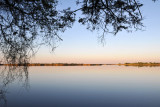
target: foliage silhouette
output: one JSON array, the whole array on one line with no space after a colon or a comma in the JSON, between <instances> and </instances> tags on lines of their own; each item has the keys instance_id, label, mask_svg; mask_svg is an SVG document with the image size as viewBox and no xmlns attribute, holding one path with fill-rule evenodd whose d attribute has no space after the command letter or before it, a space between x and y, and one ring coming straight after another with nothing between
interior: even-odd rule
<instances>
[{"instance_id":1,"label":"foliage silhouette","mask_svg":"<svg viewBox=\"0 0 160 107\"><path fill-rule=\"evenodd\" d=\"M77 21L83 25L86 25L88 29L92 31L97 30L104 30L100 37L102 41L104 40L106 33L111 33L116 34L120 31L125 30L129 31L135 29L140 29L144 26L142 22L143 18L140 9L144 5L138 0L77 0L77 4L80 8L73 10L70 8L59 10L56 8L58 4L58 0L0 0L0 45L1 53L7 61L7 63L28 63L31 56L35 54L35 48L36 48L42 45L47 45L52 47L53 50L56 47L55 44L58 41L62 40L59 35L60 32L64 32L67 28L71 28L73 24L76 20L76 12L81 10L82 14Z\"/></svg>"}]
</instances>

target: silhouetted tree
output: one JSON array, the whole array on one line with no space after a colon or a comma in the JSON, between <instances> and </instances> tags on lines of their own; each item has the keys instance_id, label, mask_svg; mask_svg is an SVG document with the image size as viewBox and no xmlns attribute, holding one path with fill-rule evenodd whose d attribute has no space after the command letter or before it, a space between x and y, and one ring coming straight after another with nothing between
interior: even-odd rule
<instances>
[{"instance_id":1,"label":"silhouetted tree","mask_svg":"<svg viewBox=\"0 0 160 107\"><path fill-rule=\"evenodd\" d=\"M76 12L81 10L82 14L79 19L76 20L83 25L87 25L87 29L92 31L97 30L103 30L103 33L100 35L103 41L106 33L112 32L113 34L117 34L119 31L126 30L128 31L133 29L139 29L143 26L142 21L143 18L140 9L144 5L138 0L77 0L77 4L79 8L75 10L71 10L71 8L61 10L57 10L56 7L58 4L58 0L0 0L0 48L3 55L7 62L12 63L28 63L29 59L35 53L34 48L39 46L43 44L51 46L54 50L55 46L54 43L57 41L62 40L59 35L60 32L64 32L67 28L71 28L76 19Z\"/></svg>"}]
</instances>

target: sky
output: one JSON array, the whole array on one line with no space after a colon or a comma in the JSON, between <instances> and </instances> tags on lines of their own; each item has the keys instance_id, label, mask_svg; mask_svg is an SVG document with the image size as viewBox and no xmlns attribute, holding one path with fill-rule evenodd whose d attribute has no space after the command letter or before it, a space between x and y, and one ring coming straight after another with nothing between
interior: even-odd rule
<instances>
[{"instance_id":1,"label":"sky","mask_svg":"<svg viewBox=\"0 0 160 107\"><path fill-rule=\"evenodd\" d=\"M143 31L132 31L132 33L129 33L125 31L119 32L116 36L111 34L107 34L106 37L106 41L105 45L101 44L98 40L98 38L99 34L95 31L95 32L88 31L85 26L82 25L78 23L74 23L73 27L69 29L68 29L63 33L61 35L62 41L56 44L58 46L53 53L49 47L42 46L39 50L38 52L31 60L32 63L100 63L104 64L109 63L116 63L137 62L160 62L160 32L159 34L160 28L160 1L159 1L155 3L151 1L153 0L144 0L142 1L144 5L141 9L144 18L143 22L145 26ZM77 8L75 4L75 0L61 0L58 8L64 8L69 6L73 9Z\"/></svg>"}]
</instances>

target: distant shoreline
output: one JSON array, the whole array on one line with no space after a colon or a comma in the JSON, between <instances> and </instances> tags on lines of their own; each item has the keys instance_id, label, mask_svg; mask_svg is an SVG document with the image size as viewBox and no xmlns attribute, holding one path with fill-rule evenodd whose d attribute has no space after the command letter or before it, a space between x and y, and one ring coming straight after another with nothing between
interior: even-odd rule
<instances>
[{"instance_id":1,"label":"distant shoreline","mask_svg":"<svg viewBox=\"0 0 160 107\"><path fill-rule=\"evenodd\" d=\"M30 63L32 64L28 63L30 64L0 64L2 66L95 66L108 65L113 65L111 64L84 64L70 63L54 63L50 64L42 63Z\"/></svg>"},{"instance_id":2,"label":"distant shoreline","mask_svg":"<svg viewBox=\"0 0 160 107\"><path fill-rule=\"evenodd\" d=\"M81 64L75 63L35 63L21 64L0 64L0 66L95 66L110 65L117 65L122 66L120 65L125 66L139 66L137 67L146 66L151 66L149 67L156 66L160 66L160 63L157 63L153 62L155 63L149 62L150 63L146 62L138 62L136 63L124 63L120 64L122 63L116 64L85 64L79 63Z\"/></svg>"},{"instance_id":3,"label":"distant shoreline","mask_svg":"<svg viewBox=\"0 0 160 107\"><path fill-rule=\"evenodd\" d=\"M152 67L156 66L160 66L160 63L153 62L155 63L149 62L138 62L136 63L130 63L118 64L116 65L120 65L121 67L121 65L128 66L136 66L140 67L147 66L151 67L154 66Z\"/></svg>"}]
</instances>

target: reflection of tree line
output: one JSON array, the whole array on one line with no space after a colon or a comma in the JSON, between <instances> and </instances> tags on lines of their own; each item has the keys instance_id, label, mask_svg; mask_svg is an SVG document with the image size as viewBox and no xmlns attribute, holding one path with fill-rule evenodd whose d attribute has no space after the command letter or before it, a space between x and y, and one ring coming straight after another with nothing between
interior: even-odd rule
<instances>
[{"instance_id":1,"label":"reflection of tree line","mask_svg":"<svg viewBox=\"0 0 160 107\"><path fill-rule=\"evenodd\" d=\"M17 67L13 66L7 67L8 66L3 66L1 67L0 68L0 106L2 106L6 107L7 105L7 99L6 95L8 91L9 85L13 83L13 82L18 80L22 85L22 87L26 89L29 88L28 73L27 67L23 66L25 67Z\"/></svg>"}]
</instances>

